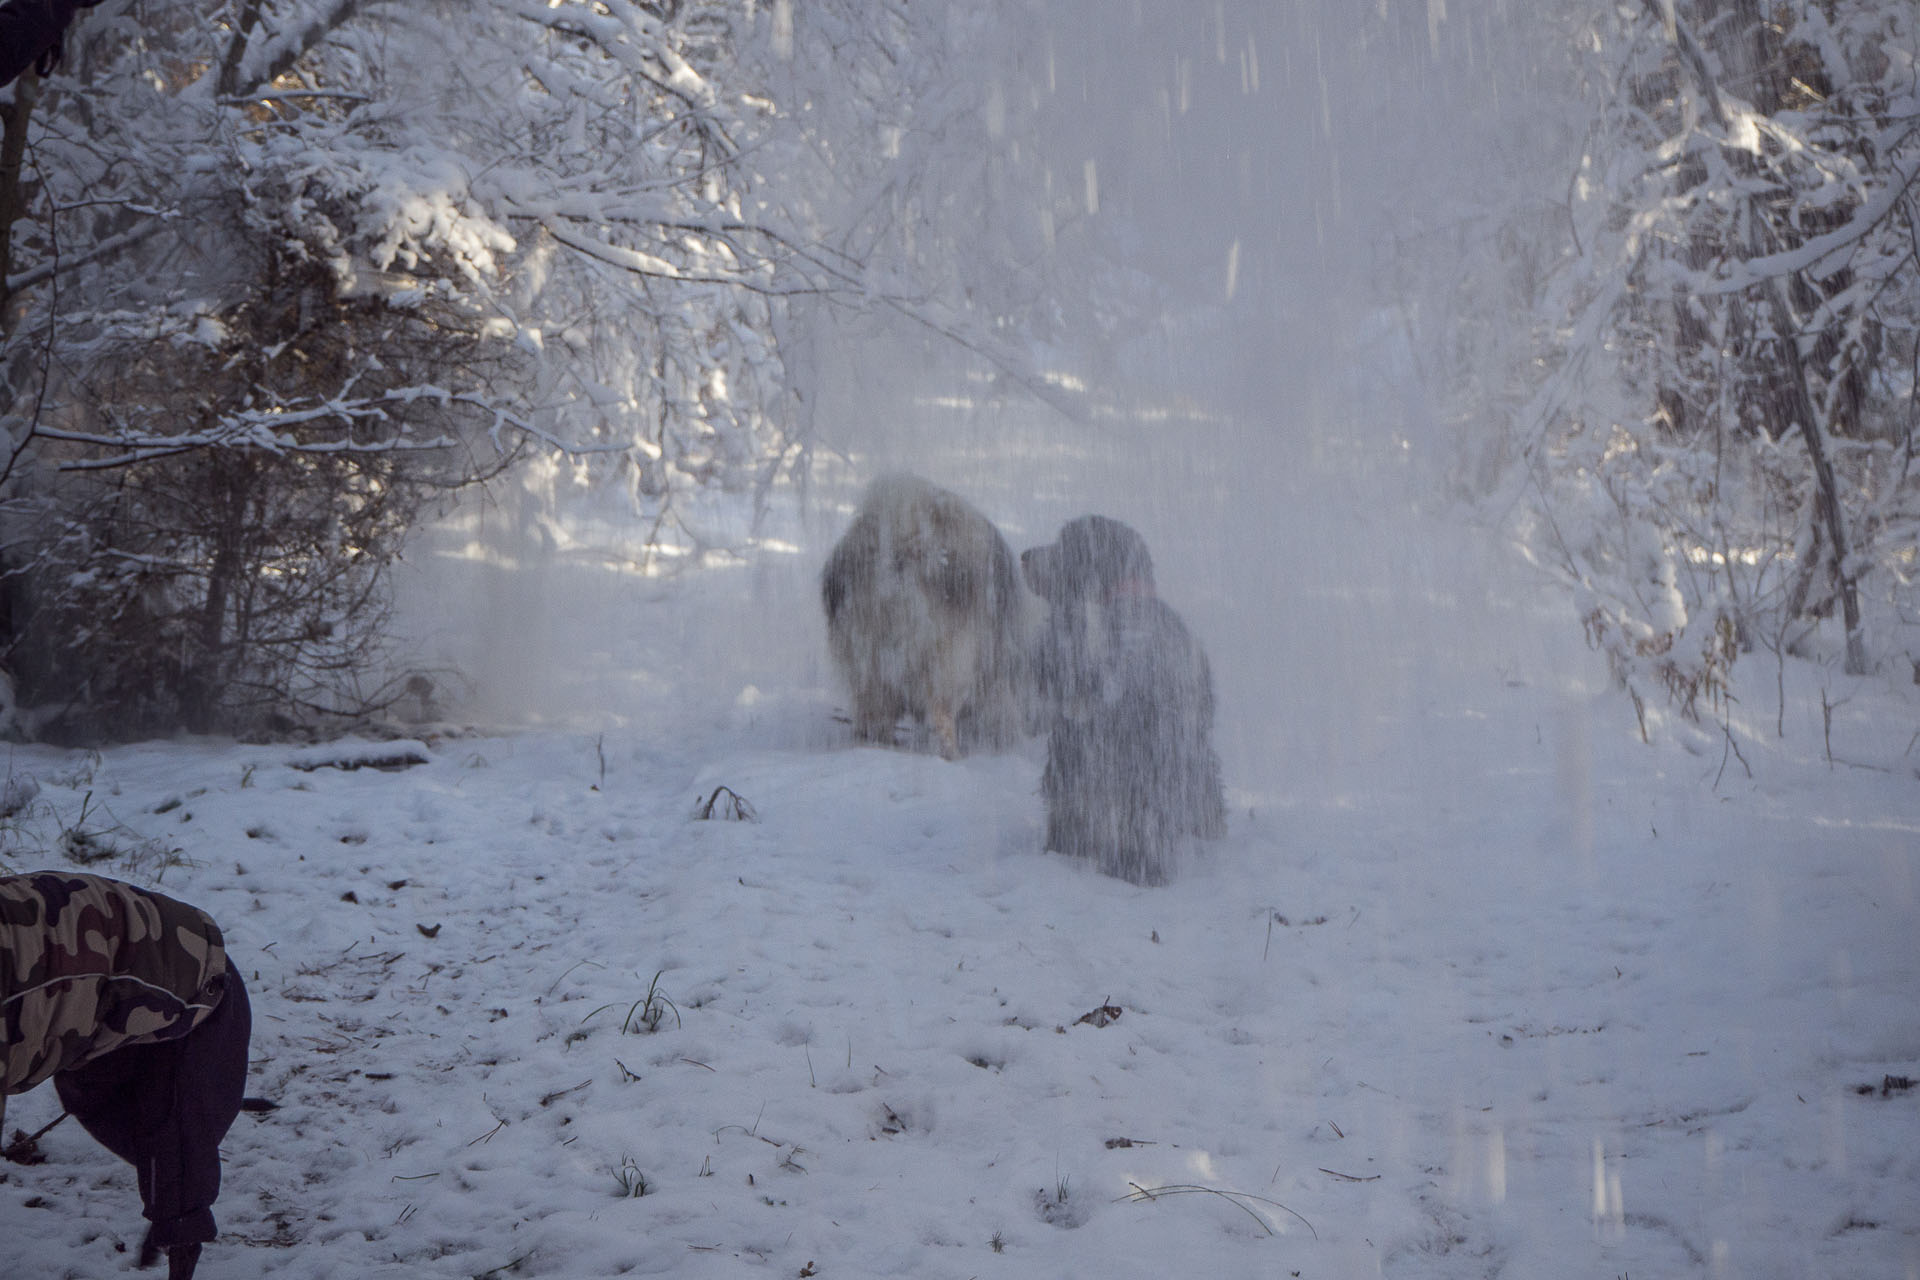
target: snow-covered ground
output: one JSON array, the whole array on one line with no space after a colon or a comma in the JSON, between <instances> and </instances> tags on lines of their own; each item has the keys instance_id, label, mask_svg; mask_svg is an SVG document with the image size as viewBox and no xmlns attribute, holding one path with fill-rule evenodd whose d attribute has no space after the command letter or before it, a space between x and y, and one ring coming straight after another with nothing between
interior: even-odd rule
<instances>
[{"instance_id":1,"label":"snow-covered ground","mask_svg":"<svg viewBox=\"0 0 1920 1280\"><path fill-rule=\"evenodd\" d=\"M1202 513L1177 528L1130 510L1164 555L1163 587L1215 652L1232 831L1168 888L1133 888L1040 852L1039 744L961 761L850 745L824 661L811 577L841 514L832 503L746 562L656 579L551 544L544 565L459 557L480 614L441 622L500 642L475 669L518 672L518 717L498 709L487 732L415 728L417 766L334 768L407 751L392 744L308 748L179 740L87 753L15 746L7 767L40 785L0 847L13 869L68 865L60 835L84 829L121 852L94 868L158 885L214 913L254 994L254 1092L282 1105L235 1124L205 1277L1129 1277L1133 1276L1920 1277L1920 1091L1882 1088L1920 1069L1920 704L1913 688L1788 667L1783 739L1765 657L1753 659L1735 741L1657 719L1650 747L1556 602L1449 555L1432 529L1368 536L1363 517L1284 557L1249 556L1181 581L1227 517ZM41 1139L45 1164L0 1166L0 1272L20 1280L128 1273L142 1228L132 1174L68 1121ZM1042 540L1079 497L1065 490L1018 513L974 470L1016 545ZM38 1129L59 1111L49 1088L11 1101L8 1128ZM1837 705L1828 762L1819 692Z\"/></svg>"}]
</instances>

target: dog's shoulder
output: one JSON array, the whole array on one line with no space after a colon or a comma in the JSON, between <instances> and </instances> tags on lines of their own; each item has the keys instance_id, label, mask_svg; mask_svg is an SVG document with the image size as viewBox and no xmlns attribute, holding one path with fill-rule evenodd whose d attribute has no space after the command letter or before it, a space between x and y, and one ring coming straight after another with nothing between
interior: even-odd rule
<instances>
[{"instance_id":1,"label":"dog's shoulder","mask_svg":"<svg viewBox=\"0 0 1920 1280\"><path fill-rule=\"evenodd\" d=\"M1201 647L1179 613L1157 596L1121 599L1107 606L1112 616L1112 627L1126 649L1178 666L1206 661Z\"/></svg>"},{"instance_id":2,"label":"dog's shoulder","mask_svg":"<svg viewBox=\"0 0 1920 1280\"><path fill-rule=\"evenodd\" d=\"M1177 611L1157 598L1130 603L1115 648L1123 654L1124 683L1157 708L1156 714L1172 715L1203 727L1210 724L1214 707L1212 674L1206 652Z\"/></svg>"}]
</instances>

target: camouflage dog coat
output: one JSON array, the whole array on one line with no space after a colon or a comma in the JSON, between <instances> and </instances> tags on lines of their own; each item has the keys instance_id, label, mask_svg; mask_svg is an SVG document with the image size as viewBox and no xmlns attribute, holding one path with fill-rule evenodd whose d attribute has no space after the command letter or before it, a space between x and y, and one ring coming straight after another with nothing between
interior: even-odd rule
<instances>
[{"instance_id":1,"label":"camouflage dog coat","mask_svg":"<svg viewBox=\"0 0 1920 1280\"><path fill-rule=\"evenodd\" d=\"M203 911L160 894L101 877L59 871L0 877L0 1086L0 1116L6 1095L24 1092L60 1072L81 1066L123 1046L182 1038L218 1006L228 965L221 930Z\"/></svg>"}]
</instances>

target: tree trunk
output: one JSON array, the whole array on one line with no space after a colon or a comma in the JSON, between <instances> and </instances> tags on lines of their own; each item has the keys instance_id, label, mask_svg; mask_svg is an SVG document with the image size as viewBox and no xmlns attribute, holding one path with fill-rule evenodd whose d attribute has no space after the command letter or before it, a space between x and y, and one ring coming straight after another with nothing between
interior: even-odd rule
<instances>
[{"instance_id":1,"label":"tree trunk","mask_svg":"<svg viewBox=\"0 0 1920 1280\"><path fill-rule=\"evenodd\" d=\"M207 474L210 519L207 528L214 545L208 572L207 587L197 627L196 645L182 698L182 719L193 732L210 732L221 727L218 722L222 688L228 676L228 657L232 647L228 619L244 563L243 550L253 467L246 459L217 461Z\"/></svg>"},{"instance_id":2,"label":"tree trunk","mask_svg":"<svg viewBox=\"0 0 1920 1280\"><path fill-rule=\"evenodd\" d=\"M21 189L21 171L30 116L38 97L39 76L30 69L15 82L13 102L0 105L0 338L11 332L11 292L6 283L12 272L11 230L14 224L25 212L25 199Z\"/></svg>"},{"instance_id":3,"label":"tree trunk","mask_svg":"<svg viewBox=\"0 0 1920 1280\"><path fill-rule=\"evenodd\" d=\"M223 58L216 85L216 95L222 99L236 95L241 87L239 72L252 30L258 23L260 16L260 0L246 0L242 7L234 33Z\"/></svg>"},{"instance_id":4,"label":"tree trunk","mask_svg":"<svg viewBox=\"0 0 1920 1280\"><path fill-rule=\"evenodd\" d=\"M1826 435L1808 386L1804 363L1795 334L1797 324L1783 296L1778 280L1767 283L1768 301L1772 311L1777 345L1787 375L1793 415L1809 455L1815 478L1815 520L1823 520L1833 580L1841 602L1846 635L1845 671L1852 676L1866 674L1867 660L1856 585L1850 564L1850 549L1844 517L1826 443Z\"/></svg>"}]
</instances>

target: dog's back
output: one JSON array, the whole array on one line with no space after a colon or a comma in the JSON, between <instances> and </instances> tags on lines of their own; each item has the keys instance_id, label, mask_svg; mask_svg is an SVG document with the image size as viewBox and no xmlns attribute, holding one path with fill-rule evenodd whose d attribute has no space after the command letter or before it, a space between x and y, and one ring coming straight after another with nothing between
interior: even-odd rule
<instances>
[{"instance_id":1,"label":"dog's back","mask_svg":"<svg viewBox=\"0 0 1920 1280\"><path fill-rule=\"evenodd\" d=\"M890 742L895 722L904 714L929 723L943 755L953 759L966 744L1006 745L1018 730L1021 653L1021 590L1010 548L990 521L959 496L914 476L895 473L874 480L854 521L832 552L822 572L822 597L828 625L830 652L852 695L855 732L863 739Z\"/></svg>"}]
</instances>

